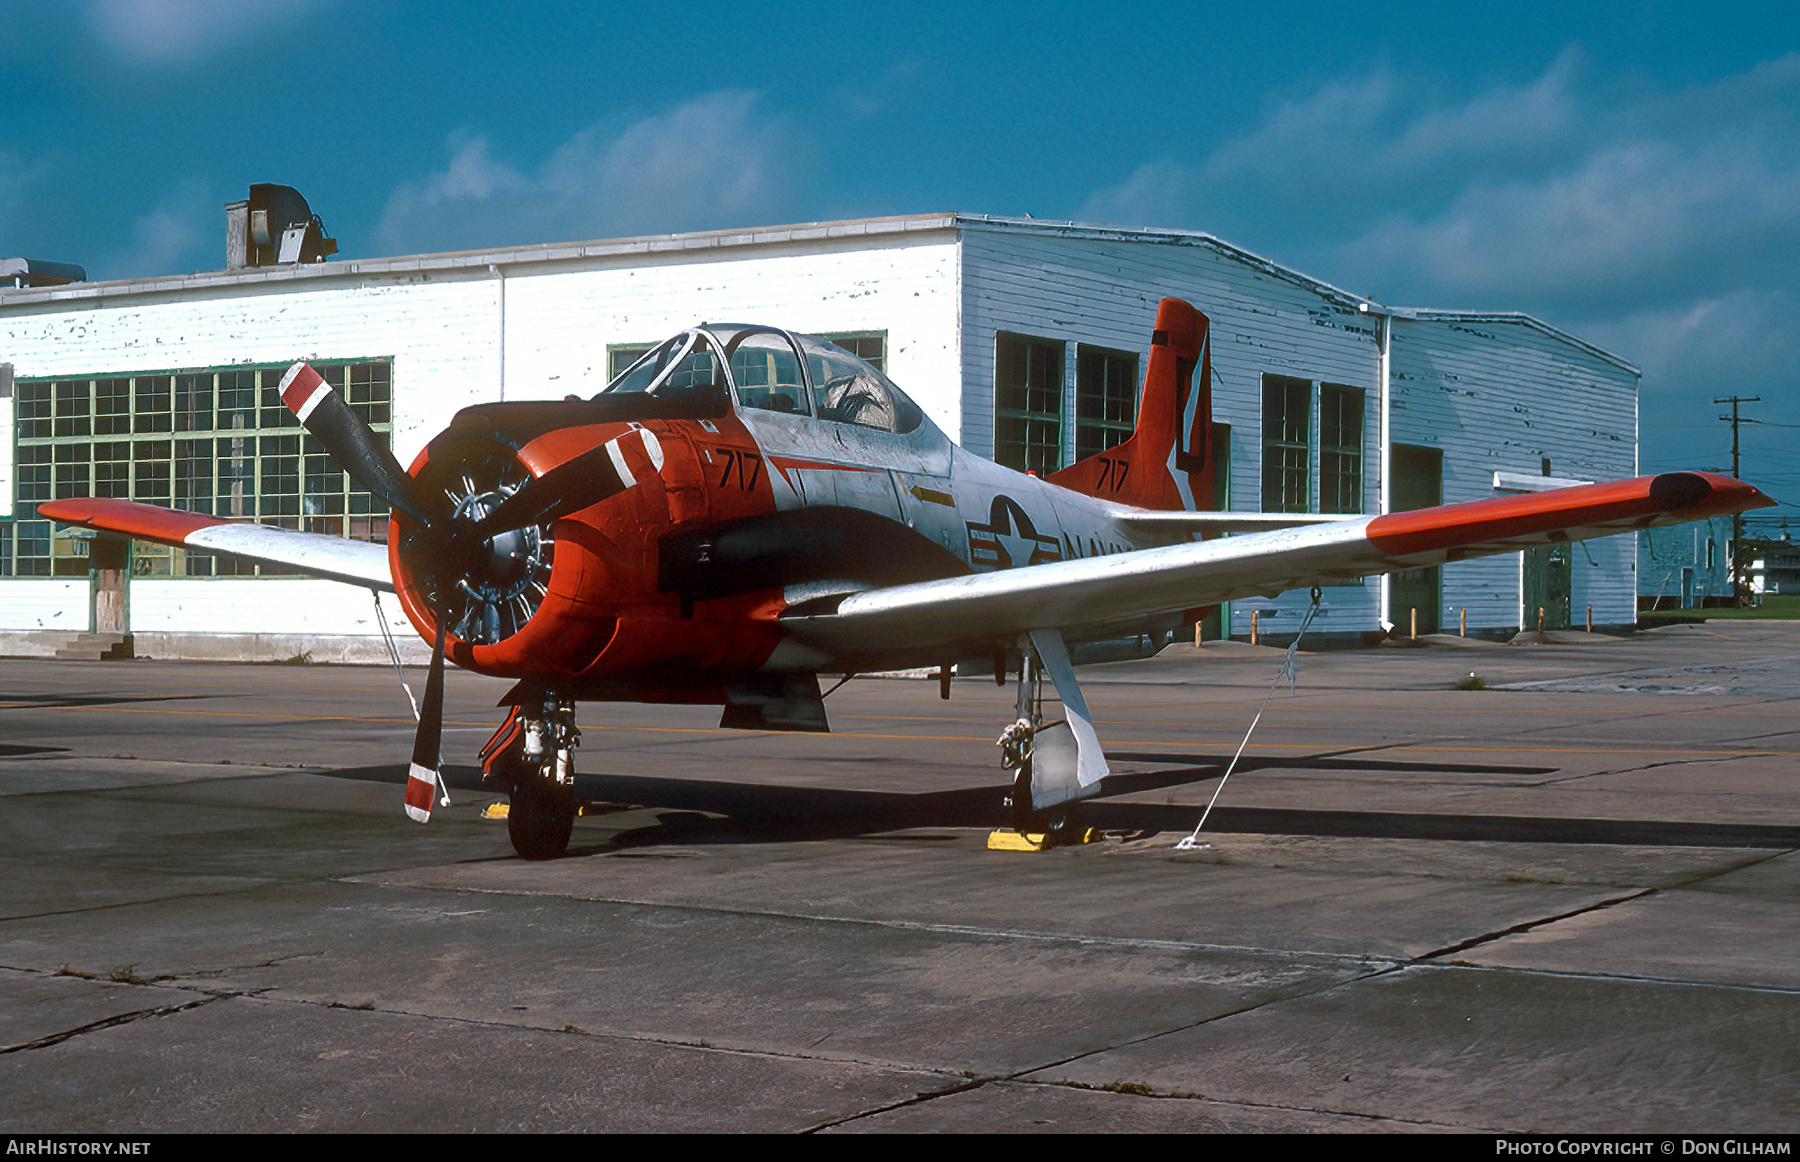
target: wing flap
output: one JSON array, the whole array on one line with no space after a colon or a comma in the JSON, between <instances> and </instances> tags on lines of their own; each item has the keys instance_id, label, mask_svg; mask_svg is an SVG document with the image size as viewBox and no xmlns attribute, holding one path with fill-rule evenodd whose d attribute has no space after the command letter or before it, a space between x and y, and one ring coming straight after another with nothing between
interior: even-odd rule
<instances>
[{"instance_id":1,"label":"wing flap","mask_svg":"<svg viewBox=\"0 0 1800 1162\"><path fill-rule=\"evenodd\" d=\"M1124 526L1134 531L1154 535L1261 531L1330 523L1356 518L1342 514L1301 514L1230 511L1208 512L1178 511L1122 510L1111 514Z\"/></svg>"},{"instance_id":2,"label":"wing flap","mask_svg":"<svg viewBox=\"0 0 1800 1162\"><path fill-rule=\"evenodd\" d=\"M80 497L39 504L38 515L61 523L111 532L192 550L227 553L324 578L389 592L394 588L385 545L258 524L239 522L117 499Z\"/></svg>"}]
</instances>

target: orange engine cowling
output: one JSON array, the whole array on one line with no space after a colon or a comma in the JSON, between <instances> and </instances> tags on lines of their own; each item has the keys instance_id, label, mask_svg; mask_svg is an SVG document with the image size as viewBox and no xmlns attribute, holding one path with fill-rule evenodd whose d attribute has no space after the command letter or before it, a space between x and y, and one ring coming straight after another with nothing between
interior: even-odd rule
<instances>
[{"instance_id":1,"label":"orange engine cowling","mask_svg":"<svg viewBox=\"0 0 1800 1162\"><path fill-rule=\"evenodd\" d=\"M654 421L640 426L617 422L554 428L518 448L496 436L448 434L432 443L411 466L411 474L430 490L443 493L463 515L479 518L533 477L639 427L647 429L661 462L652 464L641 439L619 441L634 479L631 488L545 526L522 528L490 538L481 551L450 563L403 513L394 514L389 555L402 604L419 633L431 640L440 596L450 601L445 648L455 664L483 674L540 681L569 695L678 701L715 700L699 686L739 681L765 661L780 636L773 622L781 607L779 590L695 603L658 589L658 545L671 528L700 525L708 518L705 482L693 445L675 424Z\"/></svg>"}]
</instances>

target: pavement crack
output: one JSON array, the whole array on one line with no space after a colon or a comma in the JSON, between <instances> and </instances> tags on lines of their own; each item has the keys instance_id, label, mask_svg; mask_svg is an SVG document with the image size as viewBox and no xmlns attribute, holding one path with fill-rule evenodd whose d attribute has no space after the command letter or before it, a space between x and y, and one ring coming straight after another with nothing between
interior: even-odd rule
<instances>
[{"instance_id":1,"label":"pavement crack","mask_svg":"<svg viewBox=\"0 0 1800 1162\"><path fill-rule=\"evenodd\" d=\"M1180 1091L1158 1091L1143 1083L1122 1082L1100 1085L1069 1081L1048 1081L1008 1078L1018 1084L1044 1086L1096 1092L1104 1092L1162 1100L1199 1101L1240 1108L1314 1114L1474 1133L1500 1133L1504 1130L1448 1123L1393 1114L1372 1113L1358 1110L1257 1101L1208 1095L1204 1093Z\"/></svg>"},{"instance_id":2,"label":"pavement crack","mask_svg":"<svg viewBox=\"0 0 1800 1162\"><path fill-rule=\"evenodd\" d=\"M965 1081L916 1094L912 1097L816 1124L800 1132L804 1134L814 1134L856 1121L925 1103L937 1099L978 1089L996 1080L1008 1080L994 1077L976 1077Z\"/></svg>"},{"instance_id":3,"label":"pavement crack","mask_svg":"<svg viewBox=\"0 0 1800 1162\"><path fill-rule=\"evenodd\" d=\"M1393 961L1384 964L1374 970L1328 983L1322 988L1291 994L1272 995L1186 1023L1140 1036L1084 1050L1059 1059L1024 1068L1005 1076L1002 1080L1023 1081L1030 1074L1061 1067L1083 1059L1129 1046L1145 1043L1207 1025L1219 1021L1253 1012L1271 1005L1284 1003L1304 997L1315 997L1343 987L1398 972L1407 966L1405 962Z\"/></svg>"},{"instance_id":4,"label":"pavement crack","mask_svg":"<svg viewBox=\"0 0 1800 1162\"><path fill-rule=\"evenodd\" d=\"M159 1006L116 1015L26 1042L0 1047L0 1055L52 1046L81 1035L135 1022L145 1019L171 1015L200 1007L236 994L217 993L176 1005Z\"/></svg>"},{"instance_id":5,"label":"pavement crack","mask_svg":"<svg viewBox=\"0 0 1800 1162\"><path fill-rule=\"evenodd\" d=\"M1761 852L1727 864L1722 866L1698 869L1692 875L1663 886L1674 888L1690 888L1698 884L1766 862L1794 854L1795 849L1790 849Z\"/></svg>"},{"instance_id":6,"label":"pavement crack","mask_svg":"<svg viewBox=\"0 0 1800 1162\"><path fill-rule=\"evenodd\" d=\"M1642 898L1662 890L1657 887L1650 887L1559 913L1482 934L1414 957L1409 963L1418 964L1455 954L1508 936L1520 934L1545 925Z\"/></svg>"},{"instance_id":7,"label":"pavement crack","mask_svg":"<svg viewBox=\"0 0 1800 1162\"><path fill-rule=\"evenodd\" d=\"M1759 752L1744 752L1688 758L1669 759L1632 766L1601 770L1545 779L1525 784L1531 786L1551 786L1600 777L1642 772L1664 767L1684 765L1708 765L1753 758L1767 758L1766 754Z\"/></svg>"}]
</instances>

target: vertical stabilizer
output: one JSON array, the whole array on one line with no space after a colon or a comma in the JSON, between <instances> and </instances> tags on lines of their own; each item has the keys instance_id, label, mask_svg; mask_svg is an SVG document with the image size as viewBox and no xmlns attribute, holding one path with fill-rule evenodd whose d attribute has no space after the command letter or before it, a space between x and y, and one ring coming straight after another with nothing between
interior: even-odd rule
<instances>
[{"instance_id":1,"label":"vertical stabilizer","mask_svg":"<svg viewBox=\"0 0 1800 1162\"><path fill-rule=\"evenodd\" d=\"M1147 509L1200 511L1212 507L1215 460L1211 446L1211 386L1209 322L1206 316L1185 301L1167 297L1160 302L1133 435L1120 444L1046 477L1051 482L1074 491Z\"/></svg>"}]
</instances>

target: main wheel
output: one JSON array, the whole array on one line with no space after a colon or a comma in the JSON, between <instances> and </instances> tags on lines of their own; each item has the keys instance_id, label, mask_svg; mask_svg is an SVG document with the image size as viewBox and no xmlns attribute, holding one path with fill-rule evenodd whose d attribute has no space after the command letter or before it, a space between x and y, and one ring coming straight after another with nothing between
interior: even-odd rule
<instances>
[{"instance_id":1,"label":"main wheel","mask_svg":"<svg viewBox=\"0 0 1800 1162\"><path fill-rule=\"evenodd\" d=\"M576 810L571 790L534 775L520 779L511 794L508 815L509 836L516 853L523 859L540 861L558 858L567 850Z\"/></svg>"}]
</instances>

